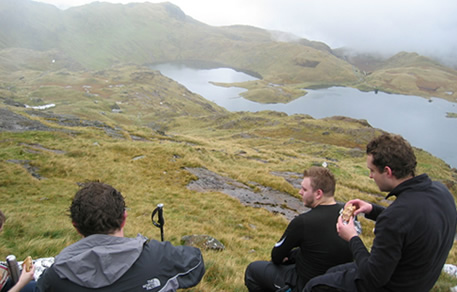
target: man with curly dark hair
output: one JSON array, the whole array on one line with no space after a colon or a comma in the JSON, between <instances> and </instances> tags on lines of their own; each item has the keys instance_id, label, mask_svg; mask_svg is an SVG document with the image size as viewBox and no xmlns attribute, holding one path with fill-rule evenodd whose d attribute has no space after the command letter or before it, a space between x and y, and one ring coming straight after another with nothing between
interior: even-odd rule
<instances>
[{"instance_id":1,"label":"man with curly dark hair","mask_svg":"<svg viewBox=\"0 0 457 292\"><path fill-rule=\"evenodd\" d=\"M199 283L205 272L203 259L199 248L187 246L174 246L167 242L149 241L144 237L139 235L135 238L124 237L124 228L127 216L124 199L121 193L109 185L97 182L93 182L86 185L76 193L70 207L70 217L75 228L84 238L66 248L55 258L55 262L40 278L37 285L41 292L54 291L76 292L91 291L176 291L176 289L192 287Z\"/></svg>"},{"instance_id":2,"label":"man with curly dark hair","mask_svg":"<svg viewBox=\"0 0 457 292\"><path fill-rule=\"evenodd\" d=\"M110 186L100 183L91 183L76 193L70 207L70 215L73 224L79 233L85 237L95 234L110 234L116 232L125 222L125 216L126 216L124 199L120 192Z\"/></svg>"},{"instance_id":3,"label":"man with curly dark hair","mask_svg":"<svg viewBox=\"0 0 457 292\"><path fill-rule=\"evenodd\" d=\"M369 251L355 231L352 218L347 225L339 218L337 224L337 230L340 237L349 242L354 259L354 263L332 268L325 274L311 280L303 291L354 291L359 292L386 291L413 292L430 291L439 277L455 238L457 222L457 214L454 198L444 184L431 180L427 174L415 175L416 159L413 148L402 136L390 134L384 134L373 139L367 146L367 166L373 179L381 191L389 193L386 198L394 196L397 198L387 208L356 199L348 202L356 206L355 215L364 213L366 218L376 221L374 232L375 236L372 247Z\"/></svg>"}]
</instances>

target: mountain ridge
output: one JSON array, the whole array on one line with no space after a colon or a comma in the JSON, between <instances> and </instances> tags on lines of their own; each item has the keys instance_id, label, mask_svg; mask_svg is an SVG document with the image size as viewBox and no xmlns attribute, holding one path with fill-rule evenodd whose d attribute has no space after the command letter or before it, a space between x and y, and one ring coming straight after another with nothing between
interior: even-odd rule
<instances>
[{"instance_id":1,"label":"mountain ridge","mask_svg":"<svg viewBox=\"0 0 457 292\"><path fill-rule=\"evenodd\" d=\"M454 81L457 76L457 71L438 64L429 64L417 79L406 83L402 87L391 85L405 80L402 76L423 67L424 63L413 64L409 67L401 66L401 59L409 57L401 53L396 60L400 63L391 65L402 72L400 76L377 70L366 72L345 56L321 42L311 41L301 38L293 38L287 33L270 31L250 26L236 25L232 26L214 27L198 21L187 15L177 6L168 2L156 4L152 3L114 4L95 2L87 5L61 10L51 5L26 0L9 1L0 2L0 25L9 29L0 31L0 49L25 48L37 50L57 50L83 68L90 70L98 70L122 63L134 63L139 65L179 61L190 62L209 62L223 66L256 73L268 82L275 83L289 90L298 88L336 86L348 86L366 90L376 90L429 97L440 97L455 102L457 94L457 86ZM433 79L432 84L425 91L420 84L422 79ZM376 73L380 73L366 79L366 74Z\"/></svg>"}]
</instances>

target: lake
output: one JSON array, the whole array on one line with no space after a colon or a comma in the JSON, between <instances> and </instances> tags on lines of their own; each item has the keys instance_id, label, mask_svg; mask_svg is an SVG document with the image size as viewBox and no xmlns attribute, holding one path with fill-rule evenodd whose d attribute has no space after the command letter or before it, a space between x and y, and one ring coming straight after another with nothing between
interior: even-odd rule
<instances>
[{"instance_id":1,"label":"lake","mask_svg":"<svg viewBox=\"0 0 457 292\"><path fill-rule=\"evenodd\" d=\"M244 99L240 94L246 89L234 87L227 88L213 85L209 82L222 82L227 83L248 81L258 79L249 75L228 68L206 69L197 69L175 64L161 64L150 67L160 71L164 75L180 83L190 90L219 105L230 111L253 111L272 110L291 114L308 114L315 118L321 118L335 116L345 116L357 119L365 119L374 127L393 133L400 134L414 146L422 149L442 159L452 167L457 168L457 118L446 118L447 112L457 113L457 104L438 98L427 99L416 96L368 92L363 92L356 89L344 87L332 87L327 89L311 90L307 89L307 94L287 104L261 104Z\"/></svg>"}]
</instances>

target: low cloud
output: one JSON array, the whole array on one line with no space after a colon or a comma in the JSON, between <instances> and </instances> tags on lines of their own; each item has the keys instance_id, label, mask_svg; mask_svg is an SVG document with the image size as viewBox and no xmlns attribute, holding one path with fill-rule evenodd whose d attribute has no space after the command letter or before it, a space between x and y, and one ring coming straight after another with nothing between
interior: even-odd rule
<instances>
[{"instance_id":1,"label":"low cloud","mask_svg":"<svg viewBox=\"0 0 457 292\"><path fill-rule=\"evenodd\" d=\"M324 42L332 48L347 47L363 52L374 52L386 55L392 55L401 51L414 52L437 59L450 66L457 66L457 0L402 0L377 0L373 1L359 0L324 0L314 1L292 0L252 0L248 1L240 0L223 1L203 0L170 0L188 15L204 23L217 26L239 24L251 25L273 31L280 31L311 40ZM41 0L44 2L51 3L61 8L92 2L92 0ZM143 1L115 0L104 0L104 2L123 3ZM163 0L150 0L149 2L163 2ZM280 38L286 35L275 33Z\"/></svg>"}]
</instances>

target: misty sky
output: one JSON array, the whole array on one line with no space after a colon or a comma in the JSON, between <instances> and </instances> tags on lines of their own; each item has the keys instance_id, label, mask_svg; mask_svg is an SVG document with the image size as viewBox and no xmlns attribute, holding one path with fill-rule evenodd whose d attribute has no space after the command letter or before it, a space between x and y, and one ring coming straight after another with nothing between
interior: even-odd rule
<instances>
[{"instance_id":1,"label":"misty sky","mask_svg":"<svg viewBox=\"0 0 457 292\"><path fill-rule=\"evenodd\" d=\"M361 51L378 52L391 55L401 51L416 52L422 55L435 57L440 56L448 65L457 66L457 0L318 0L228 0L224 1L212 0L168 0L178 6L188 15L197 20L213 26L240 24L245 24L267 29L288 32L307 39L325 42L332 48L345 47L355 48ZM92 0L39 0L64 9L73 6L78 6L93 2ZM136 1L120 0L106 0L101 2L123 3L134 2L146 2L140 0ZM165 2L150 0L154 3Z\"/></svg>"}]
</instances>

